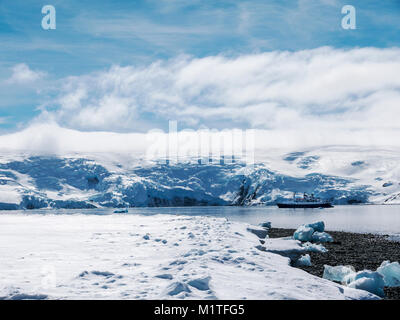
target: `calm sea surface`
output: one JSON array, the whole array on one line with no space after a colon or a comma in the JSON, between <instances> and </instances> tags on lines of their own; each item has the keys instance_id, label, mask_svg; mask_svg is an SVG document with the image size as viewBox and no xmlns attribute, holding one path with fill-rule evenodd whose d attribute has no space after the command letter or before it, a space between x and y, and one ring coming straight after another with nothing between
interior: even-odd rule
<instances>
[{"instance_id":1,"label":"calm sea surface","mask_svg":"<svg viewBox=\"0 0 400 320\"><path fill-rule=\"evenodd\" d=\"M322 209L280 209L274 206L262 207L191 207L169 208L130 208L128 214L142 214L146 215L163 214L192 215L200 215L220 217L224 217L230 220L245 222L256 225L262 222L270 221L273 227L295 228L301 224L320 220L324 220L327 230L338 231L363 232L380 233L400 236L400 206L364 205L356 205L354 206L335 206L334 208ZM65 214L85 214L104 215L113 214L114 209L66 210L68 209L52 210L47 210L19 211L1 211L0 214L60 214L60 218Z\"/></svg>"}]
</instances>

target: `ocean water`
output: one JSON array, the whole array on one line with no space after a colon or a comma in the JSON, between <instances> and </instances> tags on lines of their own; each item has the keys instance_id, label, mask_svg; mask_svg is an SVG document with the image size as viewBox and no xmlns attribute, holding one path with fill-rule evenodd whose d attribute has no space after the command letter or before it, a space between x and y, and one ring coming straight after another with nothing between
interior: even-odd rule
<instances>
[{"instance_id":1,"label":"ocean water","mask_svg":"<svg viewBox=\"0 0 400 320\"><path fill-rule=\"evenodd\" d=\"M186 215L199 215L220 217L224 217L230 220L244 222L256 225L262 222L270 221L273 227L294 228L302 224L323 220L327 230L336 231L344 231L366 233L374 233L394 235L396 238L400 238L400 206L392 205L354 205L352 206L335 206L334 208L320 209L280 209L274 206L260 207L179 207L157 208L129 208L128 214L139 214L148 215L163 214ZM43 210L22 211L20 210L12 211L2 211L0 214L55 214L60 215L61 220L63 215L68 214L108 215L113 213L114 209L89 209L85 210L75 209L74 210L62 209L52 210L47 209Z\"/></svg>"}]
</instances>

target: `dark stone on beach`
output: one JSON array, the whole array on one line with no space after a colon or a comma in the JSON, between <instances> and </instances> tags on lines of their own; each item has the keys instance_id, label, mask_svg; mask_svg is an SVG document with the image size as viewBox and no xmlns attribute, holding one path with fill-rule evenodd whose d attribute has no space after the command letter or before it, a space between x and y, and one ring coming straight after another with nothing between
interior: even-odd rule
<instances>
[{"instance_id":1,"label":"dark stone on beach","mask_svg":"<svg viewBox=\"0 0 400 320\"><path fill-rule=\"evenodd\" d=\"M383 261L388 260L392 262L396 261L400 261L400 242L389 240L387 235L364 234L345 232L328 231L333 236L334 242L322 244L329 250L325 253L320 253L308 252L311 257L312 266L303 266L299 268L308 272L316 276L322 277L325 264L333 266L342 265L352 265L358 271L366 269L375 271L380 266ZM291 229L271 228L269 231L269 238L275 238L292 236L295 230ZM392 300L400 300L400 287L395 288L385 288L385 299Z\"/></svg>"}]
</instances>

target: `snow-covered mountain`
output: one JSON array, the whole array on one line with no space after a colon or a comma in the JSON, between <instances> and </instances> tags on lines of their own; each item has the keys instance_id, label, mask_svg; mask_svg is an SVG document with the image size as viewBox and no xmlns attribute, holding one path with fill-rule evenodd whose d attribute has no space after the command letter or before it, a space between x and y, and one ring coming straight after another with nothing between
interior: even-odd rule
<instances>
[{"instance_id":1,"label":"snow-covered mountain","mask_svg":"<svg viewBox=\"0 0 400 320\"><path fill-rule=\"evenodd\" d=\"M162 161L148 162L128 155L114 154L104 154L49 156L16 155L2 154L0 161L0 209L74 208L153 206L252 205L268 205L286 197L291 197L293 192L312 192L318 197L334 199L336 204L366 203L400 203L400 151L391 149L378 149L354 147L325 147L291 152L272 152L259 158L254 166L247 166L239 161L232 163L222 163L218 161L201 164L196 161L168 164Z\"/></svg>"}]
</instances>

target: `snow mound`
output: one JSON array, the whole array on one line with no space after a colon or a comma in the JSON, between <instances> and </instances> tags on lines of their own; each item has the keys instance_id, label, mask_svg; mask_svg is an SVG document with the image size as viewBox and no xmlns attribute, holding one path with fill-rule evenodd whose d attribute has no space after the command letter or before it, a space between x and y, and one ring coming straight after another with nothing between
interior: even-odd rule
<instances>
[{"instance_id":1,"label":"snow mound","mask_svg":"<svg viewBox=\"0 0 400 320\"><path fill-rule=\"evenodd\" d=\"M378 297L362 290L352 289L312 275L300 269L292 267L290 255L298 257L307 253L301 242L290 238L275 239L265 238L264 251L256 250L261 241L255 234L245 231L251 225L208 216L192 216L132 214L128 215L54 214L22 214L4 213L0 215L0 256L8 259L0 259L0 298L40 298L45 296L49 299L223 299L227 300L248 299L374 299ZM54 285L43 286L43 275L37 266L45 266L51 271L44 274L54 275ZM14 294L7 289L12 286L19 289ZM143 239L143 235L151 235L148 240Z\"/></svg>"},{"instance_id":2,"label":"snow mound","mask_svg":"<svg viewBox=\"0 0 400 320\"><path fill-rule=\"evenodd\" d=\"M167 287L167 294L170 296L174 296L178 295L185 296L185 293L190 293L191 291L187 284L180 282L174 282Z\"/></svg>"},{"instance_id":3,"label":"snow mound","mask_svg":"<svg viewBox=\"0 0 400 320\"><path fill-rule=\"evenodd\" d=\"M195 279L188 282L189 285L199 290L204 291L208 290L210 289L209 284L211 278L212 277L208 276L207 277Z\"/></svg>"},{"instance_id":4,"label":"snow mound","mask_svg":"<svg viewBox=\"0 0 400 320\"><path fill-rule=\"evenodd\" d=\"M49 298L48 295L44 294L36 293L27 293L21 292L20 288L9 287L3 288L3 292L0 292L0 300L45 300Z\"/></svg>"}]
</instances>

